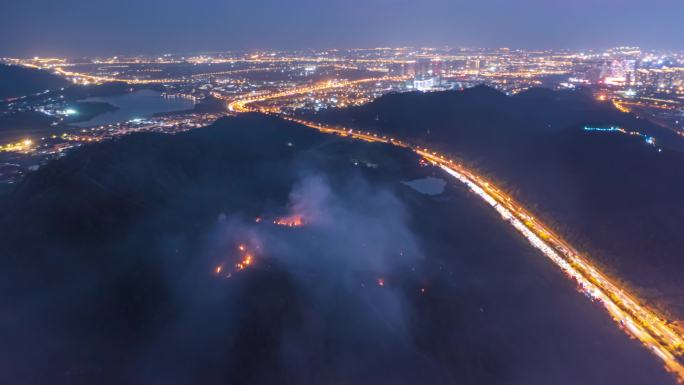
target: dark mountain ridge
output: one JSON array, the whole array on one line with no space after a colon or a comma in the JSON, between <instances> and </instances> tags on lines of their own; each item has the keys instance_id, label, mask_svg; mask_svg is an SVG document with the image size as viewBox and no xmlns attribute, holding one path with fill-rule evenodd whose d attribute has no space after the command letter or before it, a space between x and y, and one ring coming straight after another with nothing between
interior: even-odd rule
<instances>
[{"instance_id":1,"label":"dark mountain ridge","mask_svg":"<svg viewBox=\"0 0 684 385\"><path fill-rule=\"evenodd\" d=\"M44 91L68 86L71 84L65 79L46 71L18 66L0 64L0 99L19 97Z\"/></svg>"}]
</instances>

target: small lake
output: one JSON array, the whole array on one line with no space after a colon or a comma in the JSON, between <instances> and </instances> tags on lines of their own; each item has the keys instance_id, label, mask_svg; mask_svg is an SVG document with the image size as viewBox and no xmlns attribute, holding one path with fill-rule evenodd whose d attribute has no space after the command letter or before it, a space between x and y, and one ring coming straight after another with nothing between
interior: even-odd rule
<instances>
[{"instance_id":1,"label":"small lake","mask_svg":"<svg viewBox=\"0 0 684 385\"><path fill-rule=\"evenodd\" d=\"M194 102L179 98L165 98L158 92L151 90L141 90L130 93L104 97L94 97L81 100L79 102L105 102L113 105L119 108L118 110L104 113L97 116L87 121L72 124L79 127L86 127L124 122L132 119L149 117L155 113L159 113L190 109L194 106Z\"/></svg>"},{"instance_id":2,"label":"small lake","mask_svg":"<svg viewBox=\"0 0 684 385\"><path fill-rule=\"evenodd\" d=\"M423 194L430 195L438 195L442 193L446 185L446 181L440 178L432 177L427 177L422 179L418 179L402 183Z\"/></svg>"}]
</instances>

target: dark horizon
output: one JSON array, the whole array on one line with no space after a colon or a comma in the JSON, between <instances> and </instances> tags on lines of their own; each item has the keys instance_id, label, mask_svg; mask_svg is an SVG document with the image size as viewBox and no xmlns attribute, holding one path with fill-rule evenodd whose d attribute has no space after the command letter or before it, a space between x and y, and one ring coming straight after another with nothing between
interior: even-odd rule
<instances>
[{"instance_id":1,"label":"dark horizon","mask_svg":"<svg viewBox=\"0 0 684 385\"><path fill-rule=\"evenodd\" d=\"M541 49L596 49L635 44L647 49L680 49L684 28L679 16L684 13L684 3L667 0L655 0L645 4L637 0L593 2L588 0L550 4L537 0L524 0L513 3L502 0L490 0L475 4L462 1L428 0L418 6L405 0L375 0L362 2L299 0L285 3L274 0L261 0L250 4L212 0L186 1L182 0L134 2L129 0L109 3L66 0L58 4L47 0L28 0L5 8L0 16L0 32L13 38L0 45L0 56L82 56L124 54L151 54L266 49L309 49L415 46Z\"/></svg>"}]
</instances>

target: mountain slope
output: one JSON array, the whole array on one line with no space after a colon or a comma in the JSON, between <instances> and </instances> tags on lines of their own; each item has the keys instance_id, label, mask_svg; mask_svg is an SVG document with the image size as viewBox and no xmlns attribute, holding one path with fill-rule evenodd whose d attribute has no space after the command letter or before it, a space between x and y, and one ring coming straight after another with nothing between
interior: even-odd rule
<instances>
[{"instance_id":1,"label":"mountain slope","mask_svg":"<svg viewBox=\"0 0 684 385\"><path fill-rule=\"evenodd\" d=\"M653 354L622 333L599 307L577 293L573 284L460 184L448 183L441 195L424 195L407 186L403 181L442 176L436 168L420 166L416 155L405 149L327 136L287 121L255 115L217 120L212 126L175 135L137 134L80 148L28 175L12 193L0 197L0 290L8 295L0 296L0 379L9 384L299 384L465 384L474 385L504 383L514 385L673 384ZM291 214L302 215L304 227L275 225L276 218Z\"/></svg>"},{"instance_id":2,"label":"mountain slope","mask_svg":"<svg viewBox=\"0 0 684 385\"><path fill-rule=\"evenodd\" d=\"M43 91L69 86L71 84L66 80L48 72L36 69L17 66L0 64L0 99L10 98L23 96Z\"/></svg>"}]
</instances>

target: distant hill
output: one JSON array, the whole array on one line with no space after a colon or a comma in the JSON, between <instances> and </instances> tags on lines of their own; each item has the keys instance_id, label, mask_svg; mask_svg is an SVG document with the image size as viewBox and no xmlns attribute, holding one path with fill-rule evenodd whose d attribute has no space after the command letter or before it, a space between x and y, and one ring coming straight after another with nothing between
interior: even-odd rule
<instances>
[{"instance_id":1,"label":"distant hill","mask_svg":"<svg viewBox=\"0 0 684 385\"><path fill-rule=\"evenodd\" d=\"M641 131L661 139L661 145L669 145L680 150L684 149L676 134L618 111L606 102L600 103L593 100L590 95L578 92L534 88L510 97L485 85L462 90L431 93L412 92L386 95L366 105L339 110L325 110L310 116L315 119L346 125L355 125L368 129L373 129L430 143L433 147L448 143L450 152L458 149L452 146L461 143L466 151L474 150L473 146L482 144L489 147L493 141L504 142L508 145L523 146L533 137L556 135L565 129L581 127L585 124L601 125L606 124L619 125L628 129Z\"/></svg>"},{"instance_id":2,"label":"distant hill","mask_svg":"<svg viewBox=\"0 0 684 385\"><path fill-rule=\"evenodd\" d=\"M46 90L59 88L71 85L67 80L46 71L18 66L0 64L0 99L24 96Z\"/></svg>"},{"instance_id":3,"label":"distant hill","mask_svg":"<svg viewBox=\"0 0 684 385\"><path fill-rule=\"evenodd\" d=\"M546 89L532 89L513 96L507 96L488 87L480 86L462 91L390 94L367 105L341 110L324 111L308 117L329 123L380 131L450 153L485 174L508 190L616 276L626 279L642 296L676 311L678 317L684 318L684 289L681 285L684 263L680 253L684 248L681 226L684 221L684 190L682 140L675 134L632 115L619 112L608 103L597 102L589 95L578 92L557 92ZM587 132L583 126L602 127L616 126L654 136L658 146L647 145L643 137L612 132Z\"/></svg>"}]
</instances>

